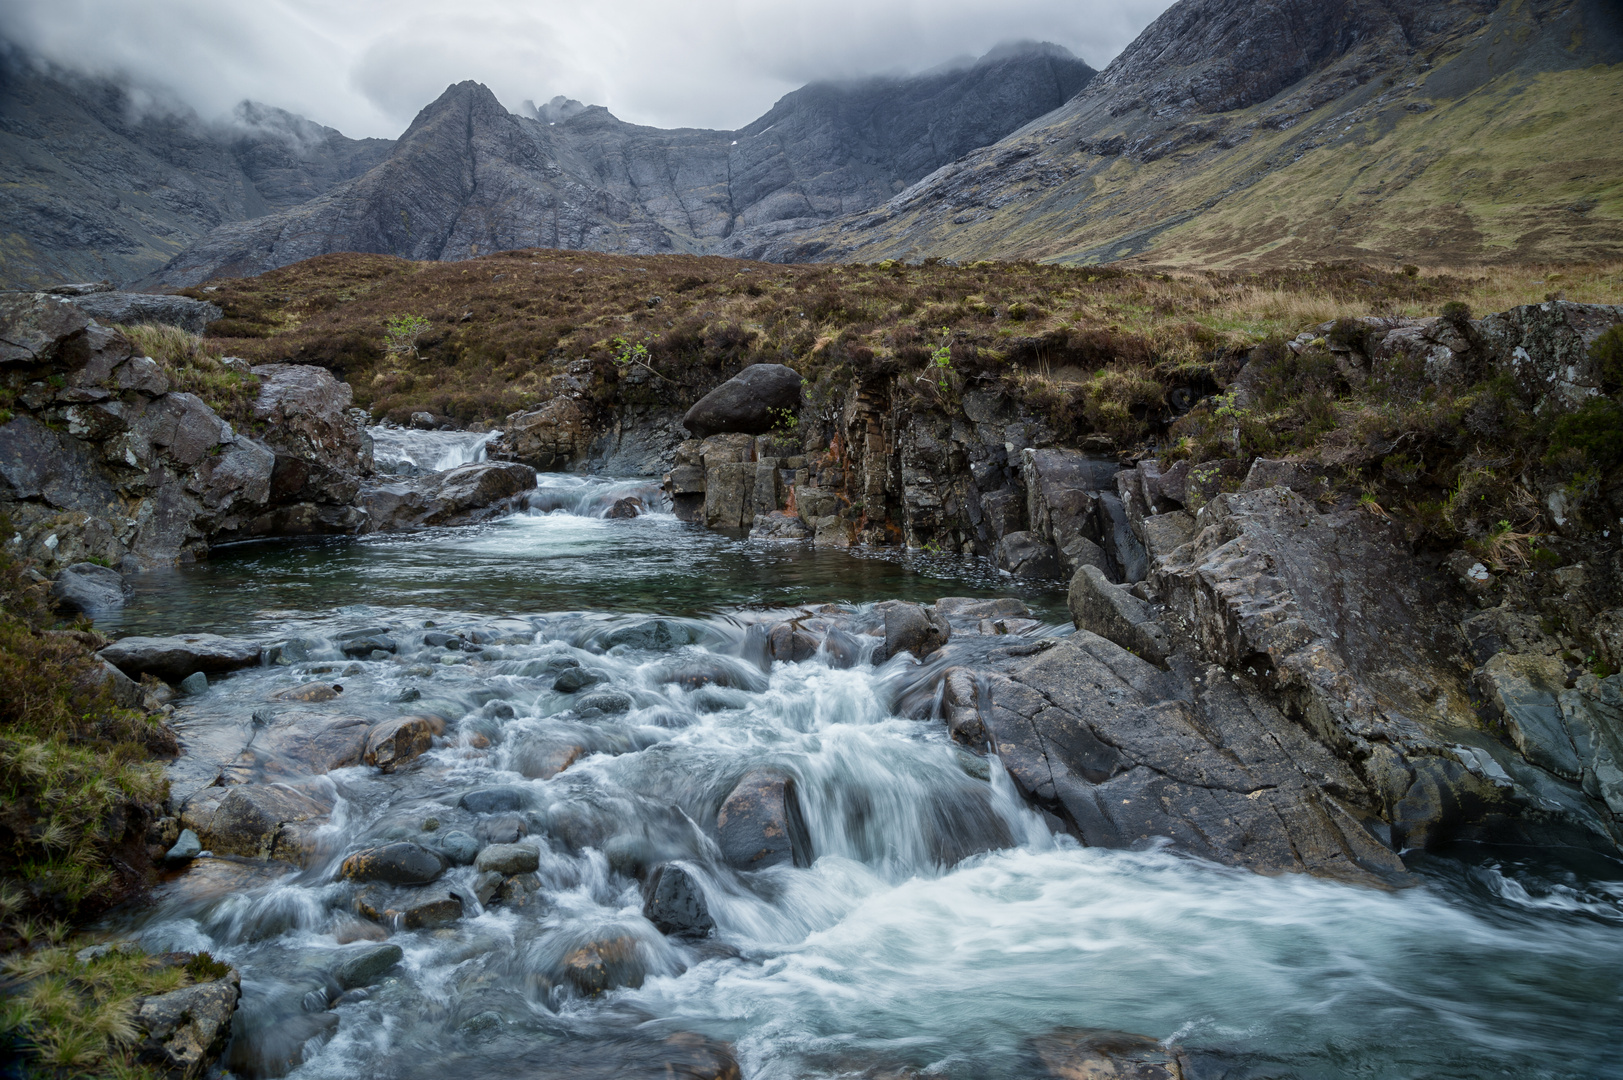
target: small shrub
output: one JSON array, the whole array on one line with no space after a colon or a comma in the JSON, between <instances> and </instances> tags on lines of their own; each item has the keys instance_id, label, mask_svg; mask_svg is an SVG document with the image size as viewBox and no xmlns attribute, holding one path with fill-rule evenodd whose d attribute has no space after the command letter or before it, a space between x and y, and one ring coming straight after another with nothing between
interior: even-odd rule
<instances>
[{"instance_id":1,"label":"small shrub","mask_svg":"<svg viewBox=\"0 0 1623 1080\"><path fill-rule=\"evenodd\" d=\"M1589 350L1588 356L1597 363L1603 386L1611 393L1623 388L1623 322L1610 328L1598 337Z\"/></svg>"},{"instance_id":2,"label":"small shrub","mask_svg":"<svg viewBox=\"0 0 1623 1080\"><path fill-rule=\"evenodd\" d=\"M431 324L427 318L414 314L401 314L388 319L385 324L385 352L390 355L409 355L415 358L420 356L418 348L420 339L428 332Z\"/></svg>"},{"instance_id":3,"label":"small shrub","mask_svg":"<svg viewBox=\"0 0 1623 1080\"><path fill-rule=\"evenodd\" d=\"M1554 423L1545 460L1549 464L1554 464L1565 451L1577 451L1589 463L1605 471L1623 467L1623 404L1606 398L1597 397L1588 399L1578 410L1560 417Z\"/></svg>"}]
</instances>

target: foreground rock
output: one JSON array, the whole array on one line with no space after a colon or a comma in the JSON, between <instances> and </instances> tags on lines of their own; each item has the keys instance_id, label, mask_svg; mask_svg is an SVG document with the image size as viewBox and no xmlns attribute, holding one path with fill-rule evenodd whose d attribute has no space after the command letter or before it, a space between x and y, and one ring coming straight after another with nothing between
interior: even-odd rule
<instances>
[{"instance_id":1,"label":"foreground rock","mask_svg":"<svg viewBox=\"0 0 1623 1080\"><path fill-rule=\"evenodd\" d=\"M124 599L124 584L122 576L115 570L93 563L77 563L59 572L51 586L51 603L61 614L72 615L79 614L92 615L122 606Z\"/></svg>"},{"instance_id":2,"label":"foreground rock","mask_svg":"<svg viewBox=\"0 0 1623 1080\"><path fill-rule=\"evenodd\" d=\"M224 1049L231 1034L232 1020L240 995L240 975L233 969L225 977L141 1000L136 1009L134 1024L140 1034L135 1054L139 1063L154 1066L169 1076L191 1080L202 1075Z\"/></svg>"},{"instance_id":3,"label":"foreground rock","mask_svg":"<svg viewBox=\"0 0 1623 1080\"><path fill-rule=\"evenodd\" d=\"M492 462L463 465L443 472L401 481L368 484L359 491L359 504L365 512L365 532L391 531L433 526L476 523L508 514L520 507L524 493L536 487L536 471L528 465L509 462Z\"/></svg>"},{"instance_id":4,"label":"foreground rock","mask_svg":"<svg viewBox=\"0 0 1623 1080\"><path fill-rule=\"evenodd\" d=\"M724 858L730 865L743 870L757 870L779 865L810 866L813 855L792 777L774 770L758 769L745 774L722 805L717 818L717 840Z\"/></svg>"},{"instance_id":5,"label":"foreground rock","mask_svg":"<svg viewBox=\"0 0 1623 1080\"><path fill-rule=\"evenodd\" d=\"M682 425L699 439L722 433L764 434L799 412L802 394L800 374L789 367L777 364L754 364L706 394L684 415Z\"/></svg>"},{"instance_id":6,"label":"foreground rock","mask_svg":"<svg viewBox=\"0 0 1623 1080\"><path fill-rule=\"evenodd\" d=\"M256 643L207 634L193 634L170 637L131 637L122 639L102 649L101 657L132 679L139 680L143 675L150 674L175 685L194 673L217 675L260 664L263 649Z\"/></svg>"}]
</instances>

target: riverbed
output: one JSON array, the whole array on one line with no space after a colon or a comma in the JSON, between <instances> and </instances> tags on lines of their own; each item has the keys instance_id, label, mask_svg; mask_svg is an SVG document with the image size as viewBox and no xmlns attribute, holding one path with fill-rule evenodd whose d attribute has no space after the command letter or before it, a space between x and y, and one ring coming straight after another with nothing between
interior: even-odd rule
<instances>
[{"instance_id":1,"label":"riverbed","mask_svg":"<svg viewBox=\"0 0 1623 1080\"><path fill-rule=\"evenodd\" d=\"M1389 890L1217 867L1162 849L1086 850L1025 805L996 760L969 754L918 708L912 657L850 665L824 652L800 663L761 664L748 650L749 624L815 605L1018 595L1033 612L1032 639L1070 632L1059 584L1018 583L973 557L832 550L747 540L676 521L649 482L545 476L528 510L485 525L396 536L250 544L218 550L208 563L143 577L106 633L212 632L293 645L280 663L237 673L176 704L181 734L222 723L262 723L271 696L307 682L341 681L343 711L374 720L429 710L448 719L446 734L411 768L389 775L358 765L317 777L336 803L313 866L291 873L233 865L211 892L207 858L163 887L152 905L113 920L152 949L207 949L243 972L243 996L229 1068L250 1075L314 1077L637 1075L650 1047L692 1035L730 1045L745 1077L1041 1077L1043 1041L1077 1031L1127 1031L1187 1050L1201 1077L1586 1077L1623 1075L1623 871L1480 849L1411 859L1418 885ZM488 841L492 818L466 809L464 795L520 787L522 803L494 825L539 851L538 889L514 903L472 904L447 927L382 929L355 914L357 888L336 874L344 854L372 843L412 840L432 847L455 830ZM718 808L741 776L766 766L793 775L812 848L810 865L736 871L719 858L712 833ZM643 916L643 877L674 861L699 881L716 929L705 938L667 938ZM324 974L342 950L386 934L403 960L371 985L338 993ZM572 980L568 957L592 947L613 953L604 990ZM346 656L341 638L359 629L387 633L397 650ZM630 520L602 516L629 495L655 510ZM525 776L547 753L571 758L546 780ZM553 686L566 667L592 680L573 694ZM443 882L469 891L475 868L460 866Z\"/></svg>"}]
</instances>

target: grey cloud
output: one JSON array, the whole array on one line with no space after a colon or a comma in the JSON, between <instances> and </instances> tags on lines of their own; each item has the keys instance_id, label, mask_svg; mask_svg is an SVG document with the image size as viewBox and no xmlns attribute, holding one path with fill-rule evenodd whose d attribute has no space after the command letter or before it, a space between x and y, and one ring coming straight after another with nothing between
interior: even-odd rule
<instances>
[{"instance_id":1,"label":"grey cloud","mask_svg":"<svg viewBox=\"0 0 1623 1080\"><path fill-rule=\"evenodd\" d=\"M485 82L510 109L560 95L607 106L624 120L651 125L735 128L764 113L779 96L811 80L919 71L1015 39L1053 40L1100 68L1168 5L1170 0L810 0L793 4L738 0L603 0L590 4L552 0L468 0L452 6L437 0L141 0L0 0L0 34L58 65L92 74L121 76L173 95L208 118L226 118L245 97L288 109L354 136L394 136L449 84L466 78Z\"/></svg>"}]
</instances>

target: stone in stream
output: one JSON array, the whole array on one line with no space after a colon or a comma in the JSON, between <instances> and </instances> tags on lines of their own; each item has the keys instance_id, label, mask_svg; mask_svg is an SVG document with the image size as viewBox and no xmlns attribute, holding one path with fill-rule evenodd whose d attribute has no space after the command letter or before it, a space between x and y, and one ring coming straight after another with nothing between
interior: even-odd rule
<instances>
[{"instance_id":1,"label":"stone in stream","mask_svg":"<svg viewBox=\"0 0 1623 1080\"><path fill-rule=\"evenodd\" d=\"M366 849L350 855L344 859L340 873L349 880L404 885L427 884L444 873L445 865L440 855L415 843L397 842Z\"/></svg>"},{"instance_id":2,"label":"stone in stream","mask_svg":"<svg viewBox=\"0 0 1623 1080\"><path fill-rule=\"evenodd\" d=\"M221 770L225 782L249 783L270 776L290 777L321 774L358 764L362 758L369 722L363 717L318 713L275 717L266 720L248 748Z\"/></svg>"},{"instance_id":3,"label":"stone in stream","mask_svg":"<svg viewBox=\"0 0 1623 1080\"><path fill-rule=\"evenodd\" d=\"M365 532L393 531L433 526L476 523L506 514L521 507L523 494L536 486L536 471L529 465L503 461L465 464L452 469L415 478L386 483L367 483L360 491L359 502L366 515Z\"/></svg>"},{"instance_id":4,"label":"stone in stream","mask_svg":"<svg viewBox=\"0 0 1623 1080\"><path fill-rule=\"evenodd\" d=\"M529 834L529 827L525 819L515 814L500 814L486 817L477 824L475 829L481 844L508 844L515 843Z\"/></svg>"},{"instance_id":5,"label":"stone in stream","mask_svg":"<svg viewBox=\"0 0 1623 1080\"><path fill-rule=\"evenodd\" d=\"M563 959L563 976L583 995L592 996L617 986L641 987L645 973L636 939L627 935L604 940L594 941L570 952Z\"/></svg>"},{"instance_id":6,"label":"stone in stream","mask_svg":"<svg viewBox=\"0 0 1623 1080\"><path fill-rule=\"evenodd\" d=\"M545 780L550 779L567 769L587 753L586 748L575 742L561 741L543 734L527 739L512 751L513 768L526 778Z\"/></svg>"},{"instance_id":7,"label":"stone in stream","mask_svg":"<svg viewBox=\"0 0 1623 1080\"><path fill-rule=\"evenodd\" d=\"M337 956L328 971L341 989L348 990L369 985L374 982L403 958L403 950L397 945L386 943L361 945L345 950Z\"/></svg>"},{"instance_id":8,"label":"stone in stream","mask_svg":"<svg viewBox=\"0 0 1623 1080\"><path fill-rule=\"evenodd\" d=\"M754 769L741 779L721 807L716 822L718 844L725 860L739 870L756 870L787 863L800 867L810 866L814 856L801 811L793 777L773 769Z\"/></svg>"},{"instance_id":9,"label":"stone in stream","mask_svg":"<svg viewBox=\"0 0 1623 1080\"><path fill-rule=\"evenodd\" d=\"M232 1032L232 1022L240 994L240 975L232 969L225 977L172 991L161 995L140 999L132 1019L138 1035L134 1056L139 1063L158 1067L172 1077L200 1077L210 1063L222 1052Z\"/></svg>"},{"instance_id":10,"label":"stone in stream","mask_svg":"<svg viewBox=\"0 0 1623 1080\"><path fill-rule=\"evenodd\" d=\"M518 785L499 785L468 791L461 796L458 803L462 808L476 814L489 814L518 811L529 807L534 797L528 788Z\"/></svg>"},{"instance_id":11,"label":"stone in stream","mask_svg":"<svg viewBox=\"0 0 1623 1080\"><path fill-rule=\"evenodd\" d=\"M630 695L621 691L609 690L597 691L583 697L576 702L574 708L576 715L583 719L592 719L601 716L621 715L629 711L634 703Z\"/></svg>"},{"instance_id":12,"label":"stone in stream","mask_svg":"<svg viewBox=\"0 0 1623 1080\"><path fill-rule=\"evenodd\" d=\"M365 762L378 768L381 772L390 773L417 758L431 746L433 738L444 731L444 720L433 716L408 716L386 721L373 727L367 735L364 754Z\"/></svg>"},{"instance_id":13,"label":"stone in stream","mask_svg":"<svg viewBox=\"0 0 1623 1080\"><path fill-rule=\"evenodd\" d=\"M702 890L690 872L677 863L667 863L656 868L649 879L643 911L644 916L663 934L681 937L703 937L715 929Z\"/></svg>"},{"instance_id":14,"label":"stone in stream","mask_svg":"<svg viewBox=\"0 0 1623 1080\"><path fill-rule=\"evenodd\" d=\"M630 519L641 515L645 510L642 500L633 496L618 499L603 516L608 519Z\"/></svg>"},{"instance_id":15,"label":"stone in stream","mask_svg":"<svg viewBox=\"0 0 1623 1080\"><path fill-rule=\"evenodd\" d=\"M195 830L205 846L216 854L275 859L302 865L314 855L316 849L315 832L333 807L333 796L325 789L307 784L276 783L272 784L248 784L208 788L188 799L180 814L182 825Z\"/></svg>"},{"instance_id":16,"label":"stone in stream","mask_svg":"<svg viewBox=\"0 0 1623 1080\"><path fill-rule=\"evenodd\" d=\"M920 605L901 601L886 601L875 606L875 612L883 615L884 643L874 652L873 661L877 665L902 652L908 652L918 659L925 659L948 642L952 633L946 616L932 610L928 611Z\"/></svg>"},{"instance_id":17,"label":"stone in stream","mask_svg":"<svg viewBox=\"0 0 1623 1080\"><path fill-rule=\"evenodd\" d=\"M814 531L797 515L778 510L769 513L756 515L753 520L749 538L753 539L777 541L801 541L811 539Z\"/></svg>"},{"instance_id":18,"label":"stone in stream","mask_svg":"<svg viewBox=\"0 0 1623 1080\"><path fill-rule=\"evenodd\" d=\"M185 863L197 858L204 849L198 836L192 829L187 828L182 830L176 842L165 854L165 862L172 864Z\"/></svg>"},{"instance_id":19,"label":"stone in stream","mask_svg":"<svg viewBox=\"0 0 1623 1080\"><path fill-rule=\"evenodd\" d=\"M278 701L309 703L322 703L336 699L342 692L342 686L337 684L309 683L275 693L269 700Z\"/></svg>"},{"instance_id":20,"label":"stone in stream","mask_svg":"<svg viewBox=\"0 0 1623 1080\"><path fill-rule=\"evenodd\" d=\"M683 624L663 619L653 619L614 629L604 634L600 640L602 647L607 649L619 646L652 651L667 651L696 642L696 636Z\"/></svg>"},{"instance_id":21,"label":"stone in stream","mask_svg":"<svg viewBox=\"0 0 1623 1080\"><path fill-rule=\"evenodd\" d=\"M59 572L52 584L50 595L53 607L60 613L67 615L83 614L92 615L122 606L124 602L123 579L117 571L97 564L87 562L74 564Z\"/></svg>"},{"instance_id":22,"label":"stone in stream","mask_svg":"<svg viewBox=\"0 0 1623 1080\"><path fill-rule=\"evenodd\" d=\"M413 929L432 929L450 925L463 916L463 900L443 884L411 889L396 889L374 883L357 893L355 900L356 913L379 924Z\"/></svg>"},{"instance_id":23,"label":"stone in stream","mask_svg":"<svg viewBox=\"0 0 1623 1080\"><path fill-rule=\"evenodd\" d=\"M1065 1080L1082 1077L1115 1080L1195 1080L1194 1074L1186 1073L1179 1048L1165 1046L1150 1038L1121 1032L1080 1029L1060 1029L1030 1041L1029 1051L1044 1072L1031 1074ZM1210 1074L1215 1077L1230 1075L1224 1070Z\"/></svg>"},{"instance_id":24,"label":"stone in stream","mask_svg":"<svg viewBox=\"0 0 1623 1080\"><path fill-rule=\"evenodd\" d=\"M564 694L573 694L585 688L599 684L605 681L604 677L581 668L575 667L564 670L554 679L553 691Z\"/></svg>"},{"instance_id":25,"label":"stone in stream","mask_svg":"<svg viewBox=\"0 0 1623 1080\"><path fill-rule=\"evenodd\" d=\"M684 416L682 424L694 437L702 439L720 433L764 434L777 426L786 411L791 414L799 411L802 395L802 380L799 373L788 367L776 364L754 364L720 385L700 399Z\"/></svg>"},{"instance_id":26,"label":"stone in stream","mask_svg":"<svg viewBox=\"0 0 1623 1080\"><path fill-rule=\"evenodd\" d=\"M208 679L205 673L199 671L191 674L181 681L178 688L183 694L190 696L196 696L206 693L209 687Z\"/></svg>"},{"instance_id":27,"label":"stone in stream","mask_svg":"<svg viewBox=\"0 0 1623 1080\"><path fill-rule=\"evenodd\" d=\"M340 649L346 656L357 657L369 657L374 652L379 651L392 654L398 650L398 646L394 639L386 632L378 631L369 631L343 635L338 640Z\"/></svg>"},{"instance_id":28,"label":"stone in stream","mask_svg":"<svg viewBox=\"0 0 1623 1080\"><path fill-rule=\"evenodd\" d=\"M227 638L212 634L190 634L170 637L130 637L116 641L102 650L100 656L132 679L139 680L142 675L150 674L170 684L177 684L195 672L217 675L260 664L262 649L257 643Z\"/></svg>"},{"instance_id":29,"label":"stone in stream","mask_svg":"<svg viewBox=\"0 0 1623 1080\"><path fill-rule=\"evenodd\" d=\"M468 865L474 862L479 852L479 842L472 836L460 830L451 830L439 837L436 845L441 855L452 865Z\"/></svg>"},{"instance_id":30,"label":"stone in stream","mask_svg":"<svg viewBox=\"0 0 1623 1080\"><path fill-rule=\"evenodd\" d=\"M493 844L480 851L475 861L475 868L481 872L493 871L506 876L536 871L539 867L539 851L535 846L527 844Z\"/></svg>"}]
</instances>

